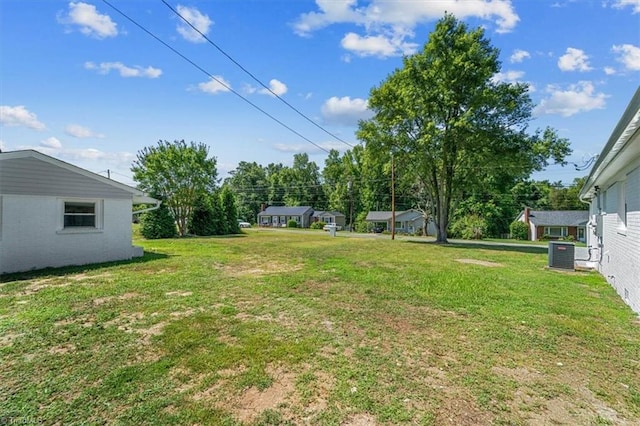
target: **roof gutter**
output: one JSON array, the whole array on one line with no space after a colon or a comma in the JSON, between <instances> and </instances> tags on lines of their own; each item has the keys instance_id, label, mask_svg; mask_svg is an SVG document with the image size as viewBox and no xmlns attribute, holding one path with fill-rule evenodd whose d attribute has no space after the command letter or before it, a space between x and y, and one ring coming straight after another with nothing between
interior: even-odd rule
<instances>
[{"instance_id":1,"label":"roof gutter","mask_svg":"<svg viewBox=\"0 0 640 426\"><path fill-rule=\"evenodd\" d=\"M162 201L150 197L142 196L134 197L133 204L153 204L155 206L139 210L133 211L132 210L132 214L135 215L145 213L151 211L156 210L161 206Z\"/></svg>"},{"instance_id":2,"label":"roof gutter","mask_svg":"<svg viewBox=\"0 0 640 426\"><path fill-rule=\"evenodd\" d=\"M632 137L640 128L640 88L638 88L604 148L593 167L584 185L579 194L579 199L583 202L587 203L594 197L597 190L597 184L600 178L605 172L609 165L625 147Z\"/></svg>"}]
</instances>

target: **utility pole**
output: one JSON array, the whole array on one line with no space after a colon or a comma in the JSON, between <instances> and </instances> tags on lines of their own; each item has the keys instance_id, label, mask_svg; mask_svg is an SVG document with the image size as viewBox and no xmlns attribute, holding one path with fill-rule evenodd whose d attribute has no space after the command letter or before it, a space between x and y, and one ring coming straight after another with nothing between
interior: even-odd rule
<instances>
[{"instance_id":1,"label":"utility pole","mask_svg":"<svg viewBox=\"0 0 640 426\"><path fill-rule=\"evenodd\" d=\"M350 211L349 218L350 228L350 232L353 232L353 199L352 186L352 182L350 179L348 182L348 187L350 199Z\"/></svg>"},{"instance_id":2,"label":"utility pole","mask_svg":"<svg viewBox=\"0 0 640 426\"><path fill-rule=\"evenodd\" d=\"M391 229L391 239L394 240L395 238L395 192L394 159L393 153L391 153L391 206L392 210Z\"/></svg>"}]
</instances>

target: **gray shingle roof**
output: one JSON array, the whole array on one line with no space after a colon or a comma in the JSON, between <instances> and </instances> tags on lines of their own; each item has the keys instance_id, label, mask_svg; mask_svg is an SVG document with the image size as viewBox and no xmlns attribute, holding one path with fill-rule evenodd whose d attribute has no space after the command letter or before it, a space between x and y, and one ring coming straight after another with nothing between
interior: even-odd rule
<instances>
[{"instance_id":1,"label":"gray shingle roof","mask_svg":"<svg viewBox=\"0 0 640 426\"><path fill-rule=\"evenodd\" d=\"M555 211L540 211L532 210L529 215L530 221L537 226L543 225L552 226L573 226L584 225L589 219L589 210Z\"/></svg>"},{"instance_id":2,"label":"gray shingle roof","mask_svg":"<svg viewBox=\"0 0 640 426\"><path fill-rule=\"evenodd\" d=\"M282 206L271 206L266 208L263 212L259 213L259 216L265 215L274 216L296 216L308 214L313 212L313 209L309 206L286 207Z\"/></svg>"},{"instance_id":3,"label":"gray shingle roof","mask_svg":"<svg viewBox=\"0 0 640 426\"><path fill-rule=\"evenodd\" d=\"M337 217L344 217L345 215L339 212L335 211L315 211L313 214L314 217L327 216L327 215Z\"/></svg>"}]
</instances>

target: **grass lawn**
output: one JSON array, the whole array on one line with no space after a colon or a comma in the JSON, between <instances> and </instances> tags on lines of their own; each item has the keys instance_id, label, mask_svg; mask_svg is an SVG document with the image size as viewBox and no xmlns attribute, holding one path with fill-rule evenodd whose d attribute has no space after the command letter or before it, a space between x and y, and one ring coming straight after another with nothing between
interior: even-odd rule
<instances>
[{"instance_id":1,"label":"grass lawn","mask_svg":"<svg viewBox=\"0 0 640 426\"><path fill-rule=\"evenodd\" d=\"M640 321L596 272L565 273L546 270L547 257L534 247L447 246L382 238L331 238L325 233L296 233L249 229L243 236L228 238L194 238L135 242L145 246L146 256L136 261L4 276L0 285L0 423L15 424L209 424L240 425L309 424L328 425L411 424L437 425L640 424Z\"/></svg>"}]
</instances>

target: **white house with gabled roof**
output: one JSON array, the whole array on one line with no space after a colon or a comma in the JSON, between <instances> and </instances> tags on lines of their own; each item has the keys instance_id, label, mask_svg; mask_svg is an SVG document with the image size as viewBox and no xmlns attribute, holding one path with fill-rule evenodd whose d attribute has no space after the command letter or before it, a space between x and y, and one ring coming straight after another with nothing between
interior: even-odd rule
<instances>
[{"instance_id":1,"label":"white house with gabled roof","mask_svg":"<svg viewBox=\"0 0 640 426\"><path fill-rule=\"evenodd\" d=\"M0 152L0 274L71 265L78 265L130 259L142 255L142 248L132 246L132 204L154 204L159 207L159 201L147 196L141 191L33 150Z\"/></svg>"},{"instance_id":2,"label":"white house with gabled roof","mask_svg":"<svg viewBox=\"0 0 640 426\"><path fill-rule=\"evenodd\" d=\"M580 199L590 204L590 223L587 239L591 260L600 272L629 306L636 312L640 313L640 87L635 94L593 167L579 195Z\"/></svg>"}]
</instances>

